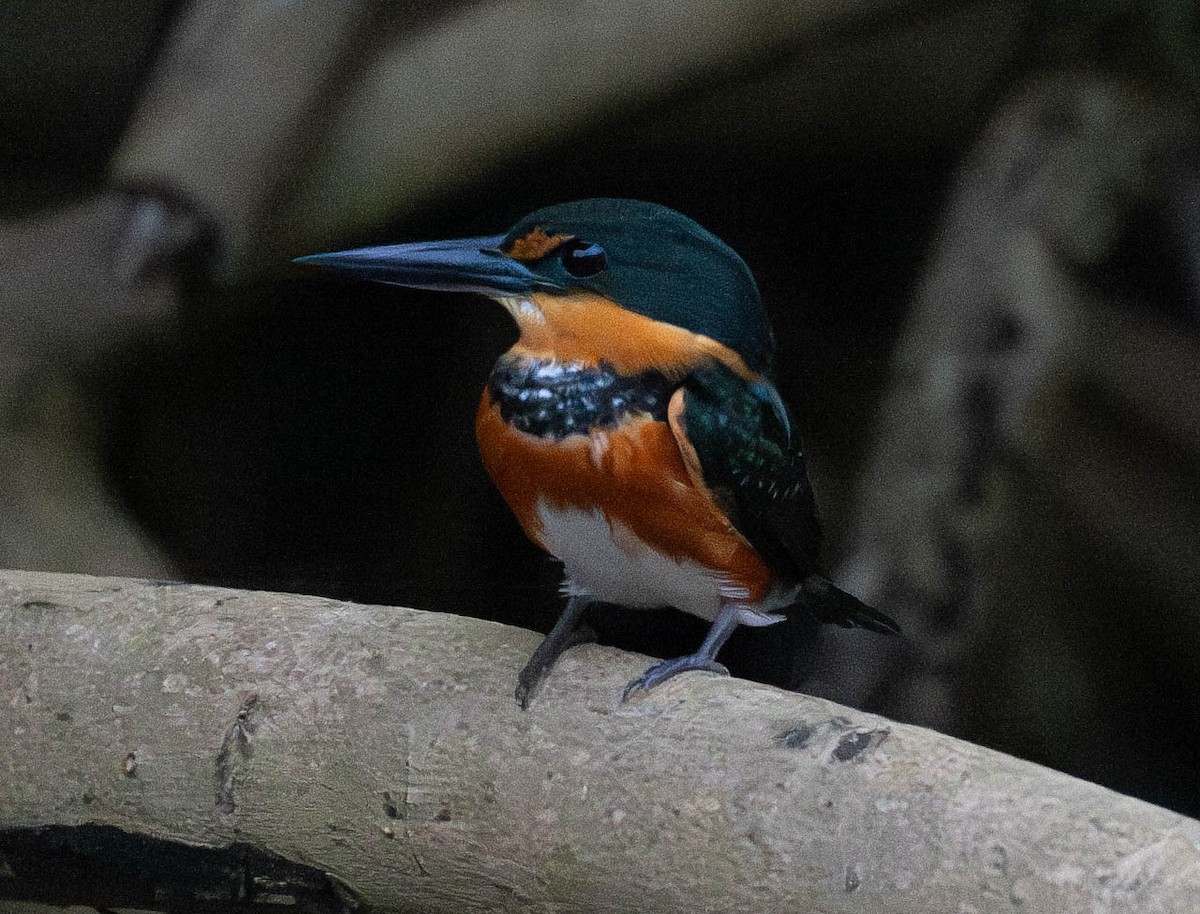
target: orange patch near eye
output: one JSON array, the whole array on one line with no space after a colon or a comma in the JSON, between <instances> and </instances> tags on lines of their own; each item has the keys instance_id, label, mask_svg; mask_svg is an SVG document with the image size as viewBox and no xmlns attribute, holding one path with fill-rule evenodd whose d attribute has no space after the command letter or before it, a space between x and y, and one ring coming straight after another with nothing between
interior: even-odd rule
<instances>
[{"instance_id":1,"label":"orange patch near eye","mask_svg":"<svg viewBox=\"0 0 1200 914\"><path fill-rule=\"evenodd\" d=\"M538 260L565 242L572 240L575 236L559 234L547 235L542 228L538 227L525 235L518 238L513 242L507 252L509 256L518 261L529 262Z\"/></svg>"}]
</instances>

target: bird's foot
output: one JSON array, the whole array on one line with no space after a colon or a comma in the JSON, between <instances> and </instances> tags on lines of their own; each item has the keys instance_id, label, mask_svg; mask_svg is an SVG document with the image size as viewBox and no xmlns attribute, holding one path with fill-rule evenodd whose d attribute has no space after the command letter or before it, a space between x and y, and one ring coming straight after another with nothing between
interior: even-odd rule
<instances>
[{"instance_id":1,"label":"bird's foot","mask_svg":"<svg viewBox=\"0 0 1200 914\"><path fill-rule=\"evenodd\" d=\"M648 691L668 679L686 671L706 671L728 676L729 672L726 667L716 661L711 657L701 653L697 653L655 663L640 677L630 682L622 692L622 701L626 701L637 689Z\"/></svg>"},{"instance_id":2,"label":"bird's foot","mask_svg":"<svg viewBox=\"0 0 1200 914\"><path fill-rule=\"evenodd\" d=\"M515 698L518 704L523 710L527 709L533 695L559 657L569 649L580 644L595 642L598 636L594 629L586 624L579 624L564 635L560 632L557 638L554 632L543 640L518 675L518 681L515 691Z\"/></svg>"}]
</instances>

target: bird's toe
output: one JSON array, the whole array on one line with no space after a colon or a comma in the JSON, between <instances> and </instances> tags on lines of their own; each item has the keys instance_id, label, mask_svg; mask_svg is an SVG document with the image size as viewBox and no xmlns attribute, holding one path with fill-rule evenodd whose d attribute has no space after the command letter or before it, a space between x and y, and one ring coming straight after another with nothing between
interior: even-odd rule
<instances>
[{"instance_id":1,"label":"bird's toe","mask_svg":"<svg viewBox=\"0 0 1200 914\"><path fill-rule=\"evenodd\" d=\"M659 662L653 665L640 677L630 682L622 692L622 701L627 701L634 692L639 690L648 691L663 682L681 673L691 671L703 671L728 676L729 672L727 668L709 657L702 655L694 654Z\"/></svg>"}]
</instances>

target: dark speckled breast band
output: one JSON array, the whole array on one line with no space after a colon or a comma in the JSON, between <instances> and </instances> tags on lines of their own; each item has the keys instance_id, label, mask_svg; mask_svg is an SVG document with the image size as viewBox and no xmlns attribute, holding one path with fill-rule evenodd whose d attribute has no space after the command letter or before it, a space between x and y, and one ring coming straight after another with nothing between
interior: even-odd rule
<instances>
[{"instance_id":1,"label":"dark speckled breast band","mask_svg":"<svg viewBox=\"0 0 1200 914\"><path fill-rule=\"evenodd\" d=\"M488 389L493 401L499 404L501 417L515 428L532 435L560 440L574 434L588 434L591 430L615 427L637 414L663 421L673 387L660 372L651 371L632 376L620 375L608 365L588 366L506 357L498 361L489 380Z\"/></svg>"}]
</instances>

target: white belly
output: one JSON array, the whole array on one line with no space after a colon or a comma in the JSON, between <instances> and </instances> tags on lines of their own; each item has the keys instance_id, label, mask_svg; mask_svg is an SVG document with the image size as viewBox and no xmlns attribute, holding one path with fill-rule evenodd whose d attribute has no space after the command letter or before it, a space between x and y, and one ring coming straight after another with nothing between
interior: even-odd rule
<instances>
[{"instance_id":1,"label":"white belly","mask_svg":"<svg viewBox=\"0 0 1200 914\"><path fill-rule=\"evenodd\" d=\"M611 523L600 511L561 510L550 507L543 502L538 507L544 547L563 563L567 579L565 585L567 593L591 596L599 600L640 608L670 606L711 621L717 614L723 597L735 597L711 570L686 560L677 561L650 548L619 522Z\"/></svg>"}]
</instances>

